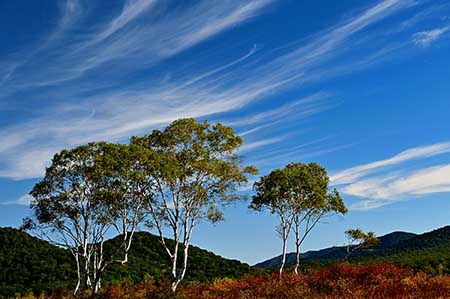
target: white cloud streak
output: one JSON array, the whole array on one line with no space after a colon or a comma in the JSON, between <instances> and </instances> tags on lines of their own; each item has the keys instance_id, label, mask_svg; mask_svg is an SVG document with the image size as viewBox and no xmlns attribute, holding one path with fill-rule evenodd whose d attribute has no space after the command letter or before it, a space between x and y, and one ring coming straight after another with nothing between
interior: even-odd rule
<instances>
[{"instance_id":1,"label":"white cloud streak","mask_svg":"<svg viewBox=\"0 0 450 299\"><path fill-rule=\"evenodd\" d=\"M412 160L428 158L434 156L450 152L450 142L445 142L443 143L439 143L427 146L418 147L406 150L388 159L381 160L353 167L336 173L331 176L331 182L336 185L349 184L380 170L386 167L395 165Z\"/></svg>"},{"instance_id":2,"label":"white cloud streak","mask_svg":"<svg viewBox=\"0 0 450 299\"><path fill-rule=\"evenodd\" d=\"M290 49L269 59L254 48L250 52L219 67L195 69L189 68L186 74L174 73L165 80L142 80L136 83L115 88L109 87L118 77L146 68L151 69L155 63L181 52L228 29L239 25L262 12L272 1L254 0L245 2L231 1L216 2L210 1L201 1L183 10L165 11L154 1L137 1L127 2L120 14L92 33L76 39L61 51L57 42L49 46L46 59L31 62L16 70L16 76L10 76L5 83L9 89L29 88L30 82L50 89L35 92L41 96L50 96L56 103L55 94L68 100L39 110L41 115L24 122L0 129L0 177L18 179L40 177L52 154L60 149L95 140L119 141L182 117L202 117L234 112L246 106L293 87L299 87L352 71L352 66L361 71L358 61L345 67L329 60L352 50L347 41L372 25L397 12L410 7L416 2L407 0L387 0L369 8L360 14L316 35L302 45ZM248 118L247 125L263 126L261 117L277 118L291 108L306 117L321 111L336 103L307 102L295 101L272 112L267 112ZM91 84L92 78L102 79L105 75L109 80L106 91L101 83ZM66 43L62 37L59 42ZM75 79L74 83L66 82Z\"/></svg>"},{"instance_id":3,"label":"white cloud streak","mask_svg":"<svg viewBox=\"0 0 450 299\"><path fill-rule=\"evenodd\" d=\"M261 147L262 147L280 142L286 139L288 137L286 136L280 136L282 137L277 137L264 139L247 143L242 146L239 151L242 153Z\"/></svg>"},{"instance_id":4,"label":"white cloud streak","mask_svg":"<svg viewBox=\"0 0 450 299\"><path fill-rule=\"evenodd\" d=\"M119 16L113 19L104 30L98 33L92 43L97 43L102 41L121 29L136 18L144 13L158 1L154 0L129 0L125 2L125 3L122 11Z\"/></svg>"},{"instance_id":5,"label":"white cloud streak","mask_svg":"<svg viewBox=\"0 0 450 299\"><path fill-rule=\"evenodd\" d=\"M447 27L438 28L431 30L418 32L413 35L413 43L422 47L427 47L431 45L431 44L439 39L446 33L450 30L450 26L445 26Z\"/></svg>"},{"instance_id":6,"label":"white cloud streak","mask_svg":"<svg viewBox=\"0 0 450 299\"><path fill-rule=\"evenodd\" d=\"M296 100L291 101L274 109L254 114L247 117L241 117L240 119L233 121L226 121L225 123L230 126L246 126L264 122L273 124L281 120L302 119L307 118L331 108L337 105L337 103L331 101L332 94L321 92Z\"/></svg>"},{"instance_id":7,"label":"white cloud streak","mask_svg":"<svg viewBox=\"0 0 450 299\"><path fill-rule=\"evenodd\" d=\"M450 192L450 164L443 164L435 166L420 168L415 167L411 170L408 169L415 165L410 163L440 155L450 153L450 142L445 142L426 146L413 148L402 152L388 159L377 161L338 172L331 177L332 183L337 186L342 193L363 199L350 206L352 210L367 210L416 197L430 194Z\"/></svg>"},{"instance_id":8,"label":"white cloud streak","mask_svg":"<svg viewBox=\"0 0 450 299\"><path fill-rule=\"evenodd\" d=\"M166 59L236 26L261 13L274 0L254 0L243 3L239 1L223 1L219 2L202 0L181 9L167 10L169 2L164 3L153 0L135 0L126 2L120 14L104 25L89 28L86 33L78 38L68 34L57 39L53 38L44 44L48 54L45 60L26 61L21 63L22 71L20 75L7 77L12 88L24 88L31 85L38 86L51 86L78 79L87 73L111 71L126 74L138 68L150 67L160 61ZM64 14L57 30L61 33L68 24L72 24L73 16L81 15L82 7L77 0L68 0ZM36 75L36 67L41 71Z\"/></svg>"}]
</instances>

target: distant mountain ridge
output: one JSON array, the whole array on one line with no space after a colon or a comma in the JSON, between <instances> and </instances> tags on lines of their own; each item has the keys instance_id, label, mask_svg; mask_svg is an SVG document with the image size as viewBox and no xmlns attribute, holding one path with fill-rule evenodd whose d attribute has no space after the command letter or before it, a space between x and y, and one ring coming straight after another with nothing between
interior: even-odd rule
<instances>
[{"instance_id":1,"label":"distant mountain ridge","mask_svg":"<svg viewBox=\"0 0 450 299\"><path fill-rule=\"evenodd\" d=\"M352 254L352 259L362 260L384 260L388 262L408 261L405 255L416 256L439 256L443 263L450 263L450 226L446 226L435 230L421 234L416 234L408 232L397 231L379 237L380 241L380 245L370 249L357 251ZM314 251L308 251L302 254L302 262L342 260L346 254L346 246L336 246ZM255 267L266 269L279 267L281 255L256 264ZM295 263L295 253L288 253L286 257L286 264L291 265Z\"/></svg>"}]
</instances>

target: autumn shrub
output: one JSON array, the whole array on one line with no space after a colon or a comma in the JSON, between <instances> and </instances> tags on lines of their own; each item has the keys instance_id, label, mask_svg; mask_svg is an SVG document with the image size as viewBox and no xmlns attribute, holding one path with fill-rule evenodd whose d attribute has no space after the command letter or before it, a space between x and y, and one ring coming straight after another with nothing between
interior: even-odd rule
<instances>
[{"instance_id":1,"label":"autumn shrub","mask_svg":"<svg viewBox=\"0 0 450 299\"><path fill-rule=\"evenodd\" d=\"M416 272L408 268L399 267L389 264L355 265L342 263L321 269L312 269L298 275L291 273L284 274L281 279L278 274L258 276L247 276L239 279L223 278L207 283L194 282L182 284L175 294L170 291L170 281L163 279L154 279L150 277L140 284L134 284L124 283L120 285L110 285L94 296L87 294L76 297L65 291L58 291L47 298L54 299L86 299L90 298L97 299L249 299L285 299L289 298L330 299L371 298L375 299L394 298L420 299L445 298L450 298L450 275L429 275L422 272ZM46 297L21 297L29 299L44 298Z\"/></svg>"}]
</instances>

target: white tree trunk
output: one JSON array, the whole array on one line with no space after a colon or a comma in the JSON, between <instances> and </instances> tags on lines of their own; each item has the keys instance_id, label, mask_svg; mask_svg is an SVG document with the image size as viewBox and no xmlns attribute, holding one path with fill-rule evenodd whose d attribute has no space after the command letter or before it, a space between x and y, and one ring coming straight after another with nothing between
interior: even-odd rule
<instances>
[{"instance_id":1,"label":"white tree trunk","mask_svg":"<svg viewBox=\"0 0 450 299\"><path fill-rule=\"evenodd\" d=\"M282 257L281 264L279 270L279 275L281 279L283 272L286 261L287 245L287 241L291 227L291 222L283 218L282 219L281 232L281 236L283 244L282 253Z\"/></svg>"},{"instance_id":2,"label":"white tree trunk","mask_svg":"<svg viewBox=\"0 0 450 299\"><path fill-rule=\"evenodd\" d=\"M281 278L285 264L286 260L287 243L287 241L284 237L283 240L283 246L282 257L281 264L279 270L279 274L280 278Z\"/></svg>"},{"instance_id":3,"label":"white tree trunk","mask_svg":"<svg viewBox=\"0 0 450 299\"><path fill-rule=\"evenodd\" d=\"M90 265L89 258L87 255L85 255L81 258L83 258L83 287L86 291L86 289L90 289L91 285L90 274L89 263Z\"/></svg>"},{"instance_id":4,"label":"white tree trunk","mask_svg":"<svg viewBox=\"0 0 450 299\"><path fill-rule=\"evenodd\" d=\"M177 268L178 256L178 252L179 244L177 239L175 245L175 246L172 259L171 258L172 264L171 270L172 280L176 280L178 275L177 274Z\"/></svg>"},{"instance_id":5,"label":"white tree trunk","mask_svg":"<svg viewBox=\"0 0 450 299\"><path fill-rule=\"evenodd\" d=\"M187 263L189 252L189 243L187 242L185 242L183 252L183 261L182 268L179 274L180 275L175 276L173 281L171 285L171 289L174 293L175 292L178 286L184 278L186 273L187 267Z\"/></svg>"},{"instance_id":6,"label":"white tree trunk","mask_svg":"<svg viewBox=\"0 0 450 299\"><path fill-rule=\"evenodd\" d=\"M77 282L74 290L74 294L76 294L78 292L81 282L81 273L79 257L78 252L73 253L73 254L75 258L77 267Z\"/></svg>"},{"instance_id":7,"label":"white tree trunk","mask_svg":"<svg viewBox=\"0 0 450 299\"><path fill-rule=\"evenodd\" d=\"M293 219L294 223L295 242L296 246L296 264L294 269L294 273L297 274L298 274L299 267L300 263L300 246L302 242L302 241L300 238L300 215L296 214Z\"/></svg>"},{"instance_id":8,"label":"white tree trunk","mask_svg":"<svg viewBox=\"0 0 450 299\"><path fill-rule=\"evenodd\" d=\"M98 293L100 291L101 287L101 278L99 277L95 283L93 291L94 293Z\"/></svg>"},{"instance_id":9,"label":"white tree trunk","mask_svg":"<svg viewBox=\"0 0 450 299\"><path fill-rule=\"evenodd\" d=\"M298 233L296 233L296 264L294 270L295 274L298 274L298 271L300 263L300 241Z\"/></svg>"}]
</instances>

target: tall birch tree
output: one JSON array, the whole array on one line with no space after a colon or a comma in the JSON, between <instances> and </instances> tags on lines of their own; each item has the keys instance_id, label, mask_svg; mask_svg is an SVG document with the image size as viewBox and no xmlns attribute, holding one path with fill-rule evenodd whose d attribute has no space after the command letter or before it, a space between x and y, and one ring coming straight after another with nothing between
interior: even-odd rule
<instances>
[{"instance_id":1,"label":"tall birch tree","mask_svg":"<svg viewBox=\"0 0 450 299\"><path fill-rule=\"evenodd\" d=\"M240 198L237 192L237 186L247 183L247 175L256 173L256 168L249 166L243 167L237 152L242 143L242 139L234 134L233 130L220 124L212 126L207 122L199 123L192 119L180 119L172 123L163 130L154 130L151 134L144 136L131 138L131 144L148 150L148 154L152 156L147 164L150 168L146 171L149 190L147 192L153 194L153 198L147 209L148 213L147 224L159 234L161 243L171 261L170 273L172 282L171 287L174 292L184 278L188 267L189 246L194 228L200 221L205 220L216 222L223 218L221 207ZM171 247L166 241L166 236L171 238L175 241Z\"/></svg>"},{"instance_id":2,"label":"tall birch tree","mask_svg":"<svg viewBox=\"0 0 450 299\"><path fill-rule=\"evenodd\" d=\"M126 179L130 174L131 165L126 158L125 146L102 143L91 143L68 150L64 150L54 156L51 165L46 170L45 176L42 181L38 182L30 193L34 199L30 206L33 212L33 217L25 220L25 227L34 229L42 236L46 238L52 243L67 249L72 253L76 263L78 279L73 293L77 293L81 289L85 290L90 289L97 293L101 285L101 275L107 266L112 263L125 263L128 258L128 253L131 245L133 234L142 218L142 213L144 202L134 196L135 192ZM105 252L104 244L107 233L114 229L122 238L121 246L110 252Z\"/></svg>"},{"instance_id":3,"label":"tall birch tree","mask_svg":"<svg viewBox=\"0 0 450 299\"><path fill-rule=\"evenodd\" d=\"M270 174L261 177L259 181L255 182L253 188L255 192L251 200L250 208L259 211L267 210L278 216L280 222L276 229L277 232L282 241L282 254L279 272L281 278L286 263L287 243L291 229L293 220L293 213L291 201L291 197L289 187L289 179L284 170L280 169L275 169Z\"/></svg>"},{"instance_id":4,"label":"tall birch tree","mask_svg":"<svg viewBox=\"0 0 450 299\"><path fill-rule=\"evenodd\" d=\"M254 184L254 195L250 207L259 211L266 209L279 217L280 223L277 227L277 231L282 241L283 246L279 274L282 275L286 260L286 254L287 242L292 228L295 236L296 258L295 273L298 273L300 261L300 246L312 230L324 217L336 214L345 214L347 210L342 199L337 190L329 191L329 180L326 170L316 163L302 164L304 163L291 163L282 169L273 170L269 175L261 177L259 181Z\"/></svg>"},{"instance_id":5,"label":"tall birch tree","mask_svg":"<svg viewBox=\"0 0 450 299\"><path fill-rule=\"evenodd\" d=\"M295 237L296 261L294 272L298 274L301 256L300 249L301 245L312 230L323 218L336 214L345 214L347 209L340 195L336 189L329 191L329 179L326 169L316 163L313 162L308 164L300 163L290 163L283 169L288 182L288 186L289 202L293 217L293 230Z\"/></svg>"}]
</instances>

